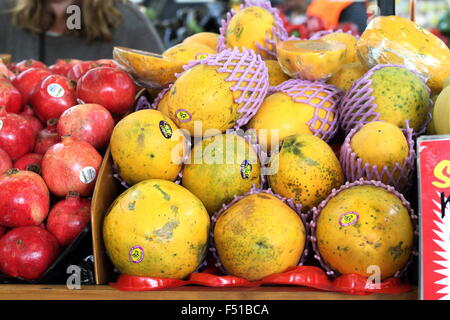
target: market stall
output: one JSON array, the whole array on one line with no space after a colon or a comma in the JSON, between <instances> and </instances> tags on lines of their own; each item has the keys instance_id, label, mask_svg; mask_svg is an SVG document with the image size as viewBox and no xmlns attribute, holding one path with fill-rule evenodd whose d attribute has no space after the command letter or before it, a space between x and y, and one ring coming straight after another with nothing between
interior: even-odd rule
<instances>
[{"instance_id":1,"label":"market stall","mask_svg":"<svg viewBox=\"0 0 450 320\"><path fill-rule=\"evenodd\" d=\"M445 42L445 32L429 31L417 25L416 1L411 1L409 18L397 16L394 1L378 1L378 10L362 33L338 20L332 28L309 15L304 25L294 25L270 1L248 0L221 15L222 5L216 4L216 9L198 25L212 29L217 21L218 33L201 31L188 36L185 32L196 30L194 11L172 8L170 2L159 3L158 14L163 14L165 5L178 11L190 28L182 30L166 15L164 31L178 29L162 36L168 48L161 54L115 45L111 59L90 60L62 59L49 66L38 60L17 61L7 53L0 55L0 271L0 299L53 299L300 300L344 299L391 300L444 299L450 296L449 204L448 145L450 138L450 51ZM311 19L320 23L311 28Z\"/></svg>"}]
</instances>

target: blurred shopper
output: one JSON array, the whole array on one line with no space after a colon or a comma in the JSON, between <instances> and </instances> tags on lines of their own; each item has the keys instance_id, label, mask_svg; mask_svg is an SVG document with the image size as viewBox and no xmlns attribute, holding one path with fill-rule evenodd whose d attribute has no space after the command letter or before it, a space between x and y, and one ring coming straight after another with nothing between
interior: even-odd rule
<instances>
[{"instance_id":1,"label":"blurred shopper","mask_svg":"<svg viewBox=\"0 0 450 320\"><path fill-rule=\"evenodd\" d=\"M366 1L362 0L349 1L341 0L285 0L284 5L282 9L289 20L291 24L302 24L313 17L320 19L326 29L334 29L341 23L351 23L355 24L360 32L363 32L366 27L368 18L366 5Z\"/></svg>"},{"instance_id":2,"label":"blurred shopper","mask_svg":"<svg viewBox=\"0 0 450 320\"><path fill-rule=\"evenodd\" d=\"M150 21L138 8L127 0L0 0L0 53L11 53L14 61L32 58L51 64L60 58L65 59L73 58L85 60L95 60L103 58L111 58L113 46L122 46L159 53L163 50L162 42ZM76 21L81 22L78 29ZM69 7L75 5L79 7Z\"/></svg>"}]
</instances>

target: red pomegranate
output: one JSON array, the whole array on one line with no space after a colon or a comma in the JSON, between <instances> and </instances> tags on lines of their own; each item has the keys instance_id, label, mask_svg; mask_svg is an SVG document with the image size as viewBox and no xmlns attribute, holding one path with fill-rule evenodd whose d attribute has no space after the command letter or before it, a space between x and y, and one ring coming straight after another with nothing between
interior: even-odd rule
<instances>
[{"instance_id":1,"label":"red pomegranate","mask_svg":"<svg viewBox=\"0 0 450 320\"><path fill-rule=\"evenodd\" d=\"M76 82L85 74L90 70L94 68L100 66L94 61L83 61L72 65L67 74L67 76L71 81L75 81Z\"/></svg>"},{"instance_id":2,"label":"red pomegranate","mask_svg":"<svg viewBox=\"0 0 450 320\"><path fill-rule=\"evenodd\" d=\"M93 192L98 171L102 161L102 156L96 150L96 149L86 142L76 140L67 136L62 138L61 142L49 148L43 158L42 165L42 175L50 191L57 196L62 197L71 192L76 192L83 196L89 196Z\"/></svg>"},{"instance_id":3,"label":"red pomegranate","mask_svg":"<svg viewBox=\"0 0 450 320\"><path fill-rule=\"evenodd\" d=\"M22 104L26 105L30 104L32 96L38 86L44 79L52 74L51 70L45 69L35 68L31 68L19 74L11 83L18 89L22 96Z\"/></svg>"},{"instance_id":4,"label":"red pomegranate","mask_svg":"<svg viewBox=\"0 0 450 320\"><path fill-rule=\"evenodd\" d=\"M60 251L60 247L57 239L48 231L37 226L28 226L13 229L4 235L0 240L0 271L6 275L17 278L22 278L28 280L34 280L39 279L56 259Z\"/></svg>"},{"instance_id":5,"label":"red pomegranate","mask_svg":"<svg viewBox=\"0 0 450 320\"><path fill-rule=\"evenodd\" d=\"M0 225L12 228L21 226L38 225L44 221L48 214L50 204L49 191L43 179L36 173L29 171L21 171L17 169L12 169L0 177Z\"/></svg>"},{"instance_id":6,"label":"red pomegranate","mask_svg":"<svg viewBox=\"0 0 450 320\"><path fill-rule=\"evenodd\" d=\"M58 119L51 119L47 121L47 127L39 132L36 138L36 144L34 149L34 153L44 155L49 148L54 145L60 142L60 137L57 132L57 125Z\"/></svg>"},{"instance_id":7,"label":"red pomegranate","mask_svg":"<svg viewBox=\"0 0 450 320\"><path fill-rule=\"evenodd\" d=\"M0 238L7 232L7 228L0 225Z\"/></svg>"},{"instance_id":8,"label":"red pomegranate","mask_svg":"<svg viewBox=\"0 0 450 320\"><path fill-rule=\"evenodd\" d=\"M53 206L48 216L47 223L47 230L53 234L58 240L61 246L66 246L76 239L76 237L80 234L90 221L90 210L91 204L89 200L81 198L79 194L71 192L66 197L66 199L59 202Z\"/></svg>"},{"instance_id":9,"label":"red pomegranate","mask_svg":"<svg viewBox=\"0 0 450 320\"><path fill-rule=\"evenodd\" d=\"M23 170L32 171L38 174L42 173L41 172L41 165L43 156L41 154L31 153L20 158L14 162L14 168L16 168L20 170Z\"/></svg>"},{"instance_id":10,"label":"red pomegranate","mask_svg":"<svg viewBox=\"0 0 450 320\"><path fill-rule=\"evenodd\" d=\"M32 59L25 59L27 60L23 60L15 64L14 70L16 73L20 73L27 70L31 68L38 68L47 69L47 67L43 62Z\"/></svg>"},{"instance_id":11,"label":"red pomegranate","mask_svg":"<svg viewBox=\"0 0 450 320\"><path fill-rule=\"evenodd\" d=\"M114 68L118 68L118 65L114 60L110 59L101 59L96 61L96 62L98 65L99 66L106 66Z\"/></svg>"},{"instance_id":12,"label":"red pomegranate","mask_svg":"<svg viewBox=\"0 0 450 320\"><path fill-rule=\"evenodd\" d=\"M49 69L55 74L61 75L67 77L68 73L72 66L83 61L75 59L58 59L55 64L50 66Z\"/></svg>"},{"instance_id":13,"label":"red pomegranate","mask_svg":"<svg viewBox=\"0 0 450 320\"><path fill-rule=\"evenodd\" d=\"M31 99L31 103L37 116L43 121L55 118L58 119L64 111L77 104L76 93L73 83L66 77L58 75L51 75L44 79L36 89Z\"/></svg>"},{"instance_id":14,"label":"red pomegranate","mask_svg":"<svg viewBox=\"0 0 450 320\"><path fill-rule=\"evenodd\" d=\"M12 168L12 161L10 157L7 152L2 149L0 149L0 175L4 174L6 172L10 169Z\"/></svg>"},{"instance_id":15,"label":"red pomegranate","mask_svg":"<svg viewBox=\"0 0 450 320\"><path fill-rule=\"evenodd\" d=\"M43 130L43 126L41 121L37 118L33 116L23 115L21 116L25 119L26 119L29 124L32 128L35 133L35 135L38 135L41 130Z\"/></svg>"},{"instance_id":16,"label":"red pomegranate","mask_svg":"<svg viewBox=\"0 0 450 320\"><path fill-rule=\"evenodd\" d=\"M17 114L11 113L7 113L5 107L0 107L0 148L7 152L10 157L13 161L32 151L35 144L35 133L33 129L25 118Z\"/></svg>"},{"instance_id":17,"label":"red pomegranate","mask_svg":"<svg viewBox=\"0 0 450 320\"><path fill-rule=\"evenodd\" d=\"M34 112L31 106L29 105L25 105L22 110L20 114L20 115L25 116L35 116Z\"/></svg>"},{"instance_id":18,"label":"red pomegranate","mask_svg":"<svg viewBox=\"0 0 450 320\"><path fill-rule=\"evenodd\" d=\"M85 103L92 103L99 104L107 109L114 114L122 114L128 112L133 105L136 93L136 87L133 81L127 73L119 69L108 67L98 67L89 71L78 81L77 88L77 96Z\"/></svg>"},{"instance_id":19,"label":"red pomegranate","mask_svg":"<svg viewBox=\"0 0 450 320\"><path fill-rule=\"evenodd\" d=\"M103 107L97 104L81 104L73 107L65 111L61 116L58 122L57 131L60 136L71 135L75 140L84 141L98 149L102 149L108 145L114 126L114 121L109 111Z\"/></svg>"},{"instance_id":20,"label":"red pomegranate","mask_svg":"<svg viewBox=\"0 0 450 320\"><path fill-rule=\"evenodd\" d=\"M14 87L10 81L5 78L0 78L0 106L5 106L8 113L19 113L22 108L22 97L19 91Z\"/></svg>"}]
</instances>

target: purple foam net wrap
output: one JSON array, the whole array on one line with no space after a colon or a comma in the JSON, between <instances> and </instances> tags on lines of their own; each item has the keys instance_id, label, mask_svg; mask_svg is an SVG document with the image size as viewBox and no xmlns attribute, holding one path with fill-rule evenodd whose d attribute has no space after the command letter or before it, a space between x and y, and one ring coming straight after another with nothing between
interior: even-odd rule
<instances>
[{"instance_id":1,"label":"purple foam net wrap","mask_svg":"<svg viewBox=\"0 0 450 320\"><path fill-rule=\"evenodd\" d=\"M324 261L319 251L316 237L317 227L317 220L321 212L326 206L330 200L334 198L338 194L343 191L356 186L368 185L382 188L388 191L400 199L402 203L408 211L413 225L415 239L414 240L414 248L410 257L410 258L404 267L396 272L392 277L399 277L404 274L413 260L414 256L418 256L417 247L419 230L418 229L418 216L414 214L414 212L409 203L402 194L396 191L394 187L386 185L379 181L372 181L361 179L354 182L347 182L338 189L334 189L331 194L316 207L312 209L312 221L310 222L312 247L314 252L314 257L326 271L329 276L336 277L341 274L335 270Z\"/></svg>"},{"instance_id":2,"label":"purple foam net wrap","mask_svg":"<svg viewBox=\"0 0 450 320\"><path fill-rule=\"evenodd\" d=\"M135 110L134 108L135 113L137 111L148 109L156 109L152 107L152 105L145 96L140 96L142 97L139 97L135 105Z\"/></svg>"},{"instance_id":3,"label":"purple foam net wrap","mask_svg":"<svg viewBox=\"0 0 450 320\"><path fill-rule=\"evenodd\" d=\"M262 193L269 194L274 196L290 207L291 209L295 211L302 221L305 228L306 233L304 250L297 265L301 265L305 262L309 252L310 234L310 226L307 220L307 215L301 212L302 208L301 204L297 204L291 199L284 198L279 195L274 193L271 189L261 189L254 187L247 193L243 195L239 196L235 196L231 202L227 204L223 204L221 209L216 212L211 218L210 241L210 247L209 249L216 261L215 266L219 268L224 274L228 274L227 270L226 270L221 262L220 257L217 251L214 240L214 231L215 225L219 217L229 208L239 201L248 196L253 194Z\"/></svg>"},{"instance_id":4,"label":"purple foam net wrap","mask_svg":"<svg viewBox=\"0 0 450 320\"><path fill-rule=\"evenodd\" d=\"M373 90L371 87L371 78L375 71L387 67L397 67L405 69L415 74L426 84L426 80L416 72L401 65L386 64L384 65L378 65L369 70L369 71L358 80L354 82L343 98L340 108L340 117L341 127L344 131L347 134L357 125L379 120L381 115L376 110L377 106L374 101L375 99L372 95ZM433 104L431 98L429 101L429 110L427 119L419 130L414 131L414 138L422 134L426 131L426 128L432 118L431 111ZM427 87L428 95L432 91Z\"/></svg>"},{"instance_id":5,"label":"purple foam net wrap","mask_svg":"<svg viewBox=\"0 0 450 320\"><path fill-rule=\"evenodd\" d=\"M239 128L247 124L257 111L262 103L268 91L269 86L268 73L267 67L261 57L252 50L243 49L242 51L235 49L227 49L217 54L212 54L202 60L195 60L184 66L184 72L175 76L179 77L190 69L200 64L204 64L218 67L216 72L223 73L228 73L229 75L226 79L227 82L231 82L234 84L229 88L233 92L239 92L239 96L234 99L235 103L240 106L238 112L240 115L236 122L235 128Z\"/></svg>"},{"instance_id":6,"label":"purple foam net wrap","mask_svg":"<svg viewBox=\"0 0 450 320\"><path fill-rule=\"evenodd\" d=\"M313 118L308 121L307 124L314 135L319 137L327 142L331 140L338 130L339 125L338 118L338 106L342 96L342 92L337 87L325 83L321 81L311 81L296 79L289 79L281 84L270 88L270 94L281 92L287 94L296 102L310 105L315 108L314 114ZM321 125L317 128L314 128L318 121ZM326 113L323 116L319 114L321 111ZM313 102L316 98L319 102Z\"/></svg>"},{"instance_id":7,"label":"purple foam net wrap","mask_svg":"<svg viewBox=\"0 0 450 320\"><path fill-rule=\"evenodd\" d=\"M416 156L413 137L413 131L409 126L407 121L407 128L403 132L407 141L409 150L407 156L402 163L395 163L394 168L389 168L385 165L381 169L377 166L369 163L364 163L351 148L351 140L355 134L359 131L363 124L359 124L357 127L353 128L347 136L340 150L340 161L345 174L346 180L352 182L360 179L381 181L386 184L394 187L401 192L406 192L411 186Z\"/></svg>"},{"instance_id":8,"label":"purple foam net wrap","mask_svg":"<svg viewBox=\"0 0 450 320\"><path fill-rule=\"evenodd\" d=\"M285 28L282 20L279 15L279 10L272 7L270 1L262 0L246 0L243 5L241 5L238 11L248 7L257 6L265 9L273 15L274 19L274 25L272 31L272 35L267 36L263 45L257 42L255 44L258 54L267 59L277 59L276 48L277 42L288 40L288 34ZM236 13L233 9L227 13L226 18L222 20L222 24L220 28L218 41L217 52L220 52L228 48L225 39L225 37L228 27L230 21Z\"/></svg>"},{"instance_id":9,"label":"purple foam net wrap","mask_svg":"<svg viewBox=\"0 0 450 320\"><path fill-rule=\"evenodd\" d=\"M161 100L162 100L164 96L169 90L172 86L174 84L170 84L167 88L162 89L158 94L151 105L151 109L155 109L156 110L158 109L158 105Z\"/></svg>"},{"instance_id":10,"label":"purple foam net wrap","mask_svg":"<svg viewBox=\"0 0 450 320\"><path fill-rule=\"evenodd\" d=\"M258 161L260 165L260 186L253 185L254 188L263 188L266 182L265 177L264 170L263 170L265 162L267 158L267 154L263 151L260 145L256 142L254 137L249 134L241 129L228 129L225 134L231 134L241 136L249 145L253 149L257 156ZM191 154L193 146L189 140L186 150L186 154L183 160L183 163L186 164ZM185 168L183 167L174 183L182 185L183 169ZM201 141L196 142L200 143Z\"/></svg>"}]
</instances>

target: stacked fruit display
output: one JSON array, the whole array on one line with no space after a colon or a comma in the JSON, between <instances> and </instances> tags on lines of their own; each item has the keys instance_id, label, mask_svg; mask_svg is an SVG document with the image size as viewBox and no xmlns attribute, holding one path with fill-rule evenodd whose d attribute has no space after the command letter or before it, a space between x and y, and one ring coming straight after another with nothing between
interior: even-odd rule
<instances>
[{"instance_id":1,"label":"stacked fruit display","mask_svg":"<svg viewBox=\"0 0 450 320\"><path fill-rule=\"evenodd\" d=\"M151 110L141 110L122 119L114 130L111 141L111 153L118 175L130 188L117 198L106 215L103 228L106 249L112 261L121 273L133 276L183 279L203 263L209 238L210 251L224 272L253 281L284 271L303 262L310 239L317 259L329 275L354 274L368 277L374 265L379 268L382 279L401 275L413 255L416 218L406 198L413 179L415 158L414 140L425 131L431 119L432 95L441 91L450 72L450 51L438 38L409 21L396 17L379 17L373 20L360 38L341 31L321 33L308 40L288 38L276 10L267 2L249 0L237 11L229 12L219 35L199 34L186 40L178 46L199 45L188 58L175 49L168 49L176 54L159 56L125 48L115 48L114 57L139 83L161 90ZM438 100L449 99L444 90ZM201 45L213 48L213 52L202 49ZM207 212L211 218L211 224L204 219ZM393 32L401 26L403 33Z\"/></svg>"},{"instance_id":2,"label":"stacked fruit display","mask_svg":"<svg viewBox=\"0 0 450 320\"><path fill-rule=\"evenodd\" d=\"M106 251L120 273L130 276L184 279L203 265L209 251L214 265L233 276L256 281L304 263L311 244L317 261L329 275L355 274L367 278L377 267L382 280L402 274L413 255L416 217L407 200L414 173L416 138L432 126L439 132L449 131L450 90L443 88L450 78L450 51L438 38L409 21L398 17L375 17L360 38L341 31L321 33L308 40L288 38L277 12L268 2L248 0L238 10L228 13L219 34L203 33L195 35L159 55L121 47L114 48L114 61L60 61L50 68L37 61L25 61L6 67L0 63L0 107L0 197L0 271L8 276L37 279L57 257L60 248L68 245L87 224L91 196L105 149L109 145L116 175L127 188L111 205L104 219L103 234ZM160 91L151 108L130 113L137 90L134 81L152 92ZM432 98L437 98L430 127Z\"/></svg>"},{"instance_id":3,"label":"stacked fruit display","mask_svg":"<svg viewBox=\"0 0 450 320\"><path fill-rule=\"evenodd\" d=\"M3 75L0 81L0 273L10 277L19 278L30 281L39 279L56 259L62 250L70 245L86 227L90 220L90 200L102 160L102 154L108 145L115 121L114 117L122 117L133 105L137 86L126 73L118 69L112 60L88 61L60 61L49 67L38 61L28 60L0 68Z\"/></svg>"}]
</instances>

